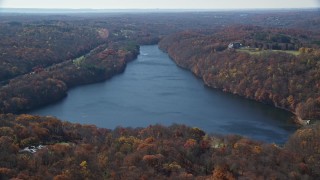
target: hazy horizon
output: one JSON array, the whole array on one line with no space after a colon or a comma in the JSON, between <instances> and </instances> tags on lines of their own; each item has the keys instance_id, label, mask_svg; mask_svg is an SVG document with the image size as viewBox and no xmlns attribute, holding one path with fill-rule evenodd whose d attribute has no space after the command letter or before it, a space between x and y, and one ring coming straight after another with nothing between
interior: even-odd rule
<instances>
[{"instance_id":1,"label":"hazy horizon","mask_svg":"<svg viewBox=\"0 0 320 180\"><path fill-rule=\"evenodd\" d=\"M303 0L305 1L297 0L270 0L266 1L246 0L238 1L230 0L226 0L222 2L213 0L200 0L196 1L188 0L164 0L160 1L150 0L137 0L133 2L132 0L124 0L120 1L114 0L98 0L84 1L70 0L66 1L60 0L45 0L47 1L39 0L30 0L26 1L16 0L2 0L0 3L0 8L15 8L38 9L70 9L79 10L83 9L92 10L123 10L130 9L134 10L147 9L172 10L185 10L216 10L239 9L290 9L303 8L301 9L310 8L320 8L320 0Z\"/></svg>"},{"instance_id":2,"label":"hazy horizon","mask_svg":"<svg viewBox=\"0 0 320 180\"><path fill-rule=\"evenodd\" d=\"M319 8L285 8L279 9L281 8L277 8L243 9L96 9L82 8L78 9L64 8L1 8L0 6L0 13L6 14L8 13L21 14L86 14L115 13L192 13L194 12L199 13L204 12L202 13L209 12L264 12L270 12L272 11L277 12L292 11L296 10L309 11L319 11Z\"/></svg>"}]
</instances>

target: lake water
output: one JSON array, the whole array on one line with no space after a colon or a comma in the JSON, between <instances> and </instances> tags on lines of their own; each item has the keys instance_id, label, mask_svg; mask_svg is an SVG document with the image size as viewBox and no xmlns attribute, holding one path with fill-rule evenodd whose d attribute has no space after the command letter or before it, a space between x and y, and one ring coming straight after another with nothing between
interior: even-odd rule
<instances>
[{"instance_id":1,"label":"lake water","mask_svg":"<svg viewBox=\"0 0 320 180\"><path fill-rule=\"evenodd\" d=\"M268 142L283 143L294 132L296 128L292 121L292 115L285 111L278 109L233 95L225 93L205 87L202 81L198 79L190 72L177 67L167 54L159 50L157 46L141 46L140 53L137 59L128 64L124 73L116 76L106 82L78 87L70 90L67 97L63 100L55 104L44 107L31 112L31 114L48 115L55 116L63 120L86 124L94 124L98 126L112 129L118 126L127 127L144 127L154 124L170 125L174 123L181 124L185 124L194 127L198 127L204 130L208 133L231 134L240 134L251 138Z\"/></svg>"}]
</instances>

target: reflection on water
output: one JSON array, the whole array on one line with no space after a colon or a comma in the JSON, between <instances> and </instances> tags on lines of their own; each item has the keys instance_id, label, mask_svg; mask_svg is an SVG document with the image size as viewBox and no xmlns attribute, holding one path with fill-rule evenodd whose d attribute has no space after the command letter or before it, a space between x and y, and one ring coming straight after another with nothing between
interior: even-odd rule
<instances>
[{"instance_id":1,"label":"reflection on water","mask_svg":"<svg viewBox=\"0 0 320 180\"><path fill-rule=\"evenodd\" d=\"M199 127L209 133L235 134L239 134L259 140L270 142L283 143L295 129L291 119L292 115L290 113L259 103L233 95L224 93L204 87L203 82L195 77L189 72L178 67L169 59L167 55L159 50L157 46L142 46L138 59L130 63L123 74L118 75L111 79L103 83L89 85L83 86L70 90L67 98L60 102L31 112L33 114L48 115L52 115L64 120L81 123L90 124L94 124L100 127L113 128L120 126L145 127L151 124L157 124L170 125L174 123L183 124Z\"/></svg>"}]
</instances>

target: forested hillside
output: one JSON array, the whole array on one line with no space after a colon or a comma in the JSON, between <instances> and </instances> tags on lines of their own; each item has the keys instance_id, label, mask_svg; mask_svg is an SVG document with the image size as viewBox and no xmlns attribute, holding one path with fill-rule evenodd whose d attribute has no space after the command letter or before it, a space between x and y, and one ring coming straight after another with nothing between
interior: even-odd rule
<instances>
[{"instance_id":1,"label":"forested hillside","mask_svg":"<svg viewBox=\"0 0 320 180\"><path fill-rule=\"evenodd\" d=\"M0 13L0 179L146 179L320 179L320 143L320 124L314 124L300 129L294 133L285 145L267 144L236 135L209 135L200 129L177 125L166 127L159 125L151 125L144 128L125 128L119 127L113 130L101 128L91 125L83 125L64 122L52 116L43 117L24 114L17 114L61 100L67 94L67 90L79 85L103 81L125 70L126 64L139 54L139 45L160 43L160 48L168 53L179 66L189 69L211 87L286 109L303 119L319 120L320 114L320 55L319 51L320 33L320 18L317 10L281 11L260 11L157 13L111 13L73 14L65 15ZM228 49L229 43L239 43L248 48Z\"/></svg>"},{"instance_id":2,"label":"forested hillside","mask_svg":"<svg viewBox=\"0 0 320 180\"><path fill-rule=\"evenodd\" d=\"M123 128L119 127L114 130L99 128L92 125L82 125L63 122L53 117L45 117L26 115L8 115L0 115L0 148L1 152L0 159L0 179L7 179L11 178L26 179L147 179L192 179L196 178L203 179L211 178L216 179L267 179L271 178L278 179L315 179L320 178L319 151L320 145L317 141L320 137L320 128L319 124L298 131L292 136L284 147L279 147L274 144L265 144L234 135L226 136L211 136L197 128L192 128L181 125L173 125L169 127L164 127L160 125L153 125L146 128ZM34 145L35 152L28 152L25 148ZM40 149L35 149L40 145L42 145Z\"/></svg>"},{"instance_id":3,"label":"forested hillside","mask_svg":"<svg viewBox=\"0 0 320 180\"><path fill-rule=\"evenodd\" d=\"M168 53L173 60L180 66L189 69L197 76L203 79L206 85L228 92L286 109L294 113L300 118L305 119L320 120L320 68L319 33L297 30L269 28L265 28L254 26L232 26L217 32L205 33L194 31L187 31L168 36L159 43L159 47ZM244 48L236 49L232 48L228 50L228 44L233 42L238 42L242 44Z\"/></svg>"},{"instance_id":4,"label":"forested hillside","mask_svg":"<svg viewBox=\"0 0 320 180\"><path fill-rule=\"evenodd\" d=\"M109 35L108 30L103 28L92 28L84 26L71 24L67 22L59 21L61 22L48 23L44 22L40 23L35 22L26 24L19 22L0 23L0 35L1 39L0 44L0 81L6 80L11 78L31 71L41 67L46 67L53 64L62 62L66 60L75 58L88 52L98 45L106 41Z\"/></svg>"},{"instance_id":5,"label":"forested hillside","mask_svg":"<svg viewBox=\"0 0 320 180\"><path fill-rule=\"evenodd\" d=\"M127 62L136 58L139 52L139 47L135 44L114 43L112 44L103 44L94 49L87 54L78 58L53 65L46 68L41 68L34 72L11 79L8 84L0 88L0 113L16 113L29 110L38 107L60 100L67 95L67 91L68 89L78 85L103 81L111 77L116 74L124 71Z\"/></svg>"},{"instance_id":6,"label":"forested hillside","mask_svg":"<svg viewBox=\"0 0 320 180\"><path fill-rule=\"evenodd\" d=\"M49 20L44 20L27 22L21 21L16 21L0 22L0 36L2 39L0 45L0 113L17 113L52 103L60 100L67 95L67 90L75 86L85 84L99 82L107 79L116 74L124 71L127 62L135 59L139 52L139 46L134 42L125 38L123 34L116 36L110 33L106 25L102 26L97 24L90 26L83 21Z\"/></svg>"}]
</instances>

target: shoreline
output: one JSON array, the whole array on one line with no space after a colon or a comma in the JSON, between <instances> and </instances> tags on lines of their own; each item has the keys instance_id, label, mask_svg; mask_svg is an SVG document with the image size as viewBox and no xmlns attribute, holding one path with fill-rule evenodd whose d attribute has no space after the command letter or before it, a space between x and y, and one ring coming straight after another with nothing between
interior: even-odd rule
<instances>
[{"instance_id":1,"label":"shoreline","mask_svg":"<svg viewBox=\"0 0 320 180\"><path fill-rule=\"evenodd\" d=\"M169 52L161 48L160 47L158 43L158 45L159 49L168 54L169 58L179 67L186 70L190 71L194 76L200 79L201 79L205 86L206 86L209 88L218 90L225 93L229 93L233 95L236 95L242 98L249 99L247 100L252 100L256 102L266 104L279 109L284 110L294 115L294 119L293 122L298 125L303 127L304 126L309 125L314 120L305 120L296 114L296 112L292 111L289 109L278 106L272 103L273 104L262 102L264 101L259 101L253 98L249 98L240 94L231 92L232 91L226 91L221 88L211 86L204 78L199 69L200 68L195 68L195 66L189 68L184 66L180 64L171 56Z\"/></svg>"},{"instance_id":2,"label":"shoreline","mask_svg":"<svg viewBox=\"0 0 320 180\"><path fill-rule=\"evenodd\" d=\"M29 73L9 80L8 84L0 88L0 93L8 94L0 105L0 113L15 113L19 114L27 112L37 108L57 102L65 98L69 89L75 87L83 85L106 81L115 75L122 73L125 69L127 63L136 59L139 52L139 46L135 45L135 49L127 50L118 49L110 51L108 44L104 44L92 49L86 56L83 62L79 65L74 62L75 59L52 65L36 73ZM20 86L24 88L16 88Z\"/></svg>"}]
</instances>

